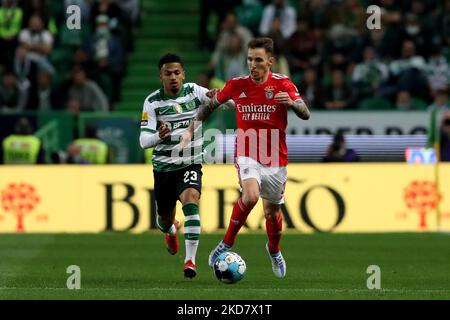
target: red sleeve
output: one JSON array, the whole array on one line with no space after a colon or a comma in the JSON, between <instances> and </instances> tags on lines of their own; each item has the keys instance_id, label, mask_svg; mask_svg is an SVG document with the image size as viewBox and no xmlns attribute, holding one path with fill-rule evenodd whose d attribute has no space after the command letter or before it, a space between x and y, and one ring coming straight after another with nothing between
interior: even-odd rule
<instances>
[{"instance_id":1,"label":"red sleeve","mask_svg":"<svg viewBox=\"0 0 450 320\"><path fill-rule=\"evenodd\" d=\"M231 95L231 80L228 80L223 88L217 92L216 97L220 105L226 102L232 98Z\"/></svg>"},{"instance_id":2,"label":"red sleeve","mask_svg":"<svg viewBox=\"0 0 450 320\"><path fill-rule=\"evenodd\" d=\"M301 96L296 86L288 79L286 79L284 83L285 89L288 94L293 101L300 99L301 99Z\"/></svg>"}]
</instances>

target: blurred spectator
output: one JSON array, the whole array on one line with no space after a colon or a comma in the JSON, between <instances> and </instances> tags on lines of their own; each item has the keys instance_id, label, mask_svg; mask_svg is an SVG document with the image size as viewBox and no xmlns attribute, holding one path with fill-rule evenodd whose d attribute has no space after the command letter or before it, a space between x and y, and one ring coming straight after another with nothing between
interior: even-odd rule
<instances>
[{"instance_id":1,"label":"blurred spectator","mask_svg":"<svg viewBox=\"0 0 450 320\"><path fill-rule=\"evenodd\" d=\"M140 18L140 0L121 0L117 2L117 4L121 10L125 13L125 15L129 16L131 22L133 26L137 26L139 22Z\"/></svg>"},{"instance_id":2,"label":"blurred spectator","mask_svg":"<svg viewBox=\"0 0 450 320\"><path fill-rule=\"evenodd\" d=\"M237 6L235 9L236 14L238 19L243 26L247 28L255 35L259 34L259 25L262 17L263 7L258 0L243 0L241 5Z\"/></svg>"},{"instance_id":3,"label":"blurred spectator","mask_svg":"<svg viewBox=\"0 0 450 320\"><path fill-rule=\"evenodd\" d=\"M22 91L27 94L33 90L32 88L35 82L38 70L38 66L36 62L31 59L27 54L27 50L24 46L18 45L15 52L14 61L13 65L15 76L16 74L18 84L19 84Z\"/></svg>"},{"instance_id":4,"label":"blurred spectator","mask_svg":"<svg viewBox=\"0 0 450 320\"><path fill-rule=\"evenodd\" d=\"M89 164L89 163L86 159L82 158L80 154L81 152L81 147L72 143L67 146L67 150L65 151L62 150L57 152L54 152L51 157L52 158L52 162L56 164Z\"/></svg>"},{"instance_id":5,"label":"blurred spectator","mask_svg":"<svg viewBox=\"0 0 450 320\"><path fill-rule=\"evenodd\" d=\"M442 90L448 90L450 83L450 68L448 63L445 58L441 53L440 47L434 46L430 51L430 55L426 67L427 75L428 79L428 83L431 90L431 95L434 97L437 91Z\"/></svg>"},{"instance_id":6,"label":"blurred spectator","mask_svg":"<svg viewBox=\"0 0 450 320\"><path fill-rule=\"evenodd\" d=\"M333 142L329 145L326 156L321 160L324 162L357 162L361 160L355 150L347 148L346 142L343 133L338 133L333 137Z\"/></svg>"},{"instance_id":7,"label":"blurred spectator","mask_svg":"<svg viewBox=\"0 0 450 320\"><path fill-rule=\"evenodd\" d=\"M37 82L36 89L30 95L29 109L40 111L53 111L56 101L56 96L52 88L52 77L49 73L43 70L38 73L37 78Z\"/></svg>"},{"instance_id":8,"label":"blurred spectator","mask_svg":"<svg viewBox=\"0 0 450 320\"><path fill-rule=\"evenodd\" d=\"M14 133L6 137L2 142L1 154L0 158L4 164L36 164L45 163L45 153L40 139L33 135L34 130L31 124L27 118L20 118L15 125L14 129Z\"/></svg>"},{"instance_id":9,"label":"blurred spectator","mask_svg":"<svg viewBox=\"0 0 450 320\"><path fill-rule=\"evenodd\" d=\"M197 79L197 84L205 88L211 89L215 88L220 89L225 85L225 81L219 79L214 76L214 72L212 70L208 71L204 71L199 73Z\"/></svg>"},{"instance_id":10,"label":"blurred spectator","mask_svg":"<svg viewBox=\"0 0 450 320\"><path fill-rule=\"evenodd\" d=\"M381 0L372 2L371 4L378 5L381 9L381 29L375 29L370 31L370 35L374 39L376 43L372 42L372 44L376 49L379 54L381 53L383 57L391 58L397 55L401 41L400 31L402 20L400 1L390 0Z\"/></svg>"},{"instance_id":11,"label":"blurred spectator","mask_svg":"<svg viewBox=\"0 0 450 320\"><path fill-rule=\"evenodd\" d=\"M390 67L391 72L396 76L404 72L409 70L414 69L421 71L425 70L425 61L423 57L417 54L416 49L415 43L409 40L405 40L402 44L402 49L400 58L391 62Z\"/></svg>"},{"instance_id":12,"label":"blurred spectator","mask_svg":"<svg viewBox=\"0 0 450 320\"><path fill-rule=\"evenodd\" d=\"M424 50L422 54L428 55L428 49L432 46L437 45L442 43L441 34L436 22L439 21L439 15L434 11L440 0L414 0L406 2L406 4L409 4L409 10L412 14L416 16L418 23L420 27L420 31L418 34L425 36L424 42L425 46ZM439 6L443 6L445 0L440 3L439 2Z\"/></svg>"},{"instance_id":13,"label":"blurred spectator","mask_svg":"<svg viewBox=\"0 0 450 320\"><path fill-rule=\"evenodd\" d=\"M325 12L326 21L326 25L328 29L335 25L342 25L349 29L350 29L361 34L367 31L366 22L367 17L365 10L361 5L359 0L344 0L340 1L333 1L329 2Z\"/></svg>"},{"instance_id":14,"label":"blurred spectator","mask_svg":"<svg viewBox=\"0 0 450 320\"><path fill-rule=\"evenodd\" d=\"M110 156L108 145L103 141L97 137L97 130L95 125L91 123L88 123L85 128L84 137L75 140L67 146L67 150L63 151L62 150L52 154L52 160L54 163L67 164L105 164L109 162Z\"/></svg>"},{"instance_id":15,"label":"blurred spectator","mask_svg":"<svg viewBox=\"0 0 450 320\"><path fill-rule=\"evenodd\" d=\"M322 34L326 27L326 15L328 0L309 0L307 1L299 1L300 9L300 20L307 20L310 27L314 32L317 38L320 39L322 38Z\"/></svg>"},{"instance_id":16,"label":"blurred spectator","mask_svg":"<svg viewBox=\"0 0 450 320\"><path fill-rule=\"evenodd\" d=\"M450 103L448 93L448 89L446 90L438 90L435 94L434 100L432 104L428 107L430 111L431 110L433 109L444 110L450 110Z\"/></svg>"},{"instance_id":17,"label":"blurred spectator","mask_svg":"<svg viewBox=\"0 0 450 320\"><path fill-rule=\"evenodd\" d=\"M428 87L427 80L425 76L426 68L426 63L423 57L417 54L414 42L408 40L404 40L402 46L402 52L400 58L391 62L389 66L391 74L394 76L395 82L399 90L407 90L410 94L414 93L415 96L419 96L426 99L428 95Z\"/></svg>"},{"instance_id":18,"label":"blurred spectator","mask_svg":"<svg viewBox=\"0 0 450 320\"><path fill-rule=\"evenodd\" d=\"M13 62L17 40L18 35L21 29L22 25L23 12L21 8L17 6L17 0L4 0L2 5L0 8L0 48L2 48L0 51L0 65L11 66Z\"/></svg>"},{"instance_id":19,"label":"blurred spectator","mask_svg":"<svg viewBox=\"0 0 450 320\"><path fill-rule=\"evenodd\" d=\"M396 106L397 110L426 110L427 106L426 102L420 99L411 96L409 92L405 90L402 90L397 93Z\"/></svg>"},{"instance_id":20,"label":"blurred spectator","mask_svg":"<svg viewBox=\"0 0 450 320\"><path fill-rule=\"evenodd\" d=\"M259 31L261 35L265 36L272 35L280 33L284 39L288 39L294 32L296 28L296 20L297 14L295 9L290 5L288 1L284 0L272 0L272 3L264 7L262 18L260 24Z\"/></svg>"},{"instance_id":21,"label":"blurred spectator","mask_svg":"<svg viewBox=\"0 0 450 320\"><path fill-rule=\"evenodd\" d=\"M443 6L443 10L439 10L439 16L436 18L437 22L437 26L434 31L436 31L435 36L439 35L441 39L440 40L445 43L446 39L450 39L450 0L445 0ZM447 42L447 47L450 43L450 42Z\"/></svg>"},{"instance_id":22,"label":"blurred spectator","mask_svg":"<svg viewBox=\"0 0 450 320\"><path fill-rule=\"evenodd\" d=\"M105 164L109 162L109 152L108 145L97 137L97 131L96 127L92 124L87 124L85 130L85 137L77 139L72 143L79 148L79 154L80 158L85 160L91 164Z\"/></svg>"},{"instance_id":23,"label":"blurred spectator","mask_svg":"<svg viewBox=\"0 0 450 320\"><path fill-rule=\"evenodd\" d=\"M0 111L15 112L22 111L26 105L28 96L27 91L22 88L18 82L15 74L11 71L7 71L2 75L2 80L0 86Z\"/></svg>"},{"instance_id":24,"label":"blurred spectator","mask_svg":"<svg viewBox=\"0 0 450 320\"><path fill-rule=\"evenodd\" d=\"M68 98L69 100L67 104L68 110L76 114L79 112L88 111L109 111L108 101L101 89L94 81L87 79L85 71L80 66L74 66L71 76L73 82L68 91Z\"/></svg>"},{"instance_id":25,"label":"blurred spectator","mask_svg":"<svg viewBox=\"0 0 450 320\"><path fill-rule=\"evenodd\" d=\"M316 70L313 68L308 68L304 73L303 78L300 84L298 84L298 88L301 95L306 104L313 109L324 109L323 103L322 92L321 86L319 82Z\"/></svg>"},{"instance_id":26,"label":"blurred spectator","mask_svg":"<svg viewBox=\"0 0 450 320\"><path fill-rule=\"evenodd\" d=\"M308 20L303 19L297 19L297 26L295 31L287 41L287 57L289 62L290 70L294 73L302 72L311 66L317 66L320 58L318 52L319 39L317 37L315 32L310 29Z\"/></svg>"},{"instance_id":27,"label":"blurred spectator","mask_svg":"<svg viewBox=\"0 0 450 320\"><path fill-rule=\"evenodd\" d=\"M140 24L141 19L140 4L140 0L122 0L117 3L120 8L125 14L126 17L129 17L128 21L128 25L125 29L126 41L126 48L129 52L134 50L134 41L138 34L138 28Z\"/></svg>"},{"instance_id":28,"label":"blurred spectator","mask_svg":"<svg viewBox=\"0 0 450 320\"><path fill-rule=\"evenodd\" d=\"M97 18L97 26L94 33L91 38L90 38L86 49L91 59L95 65L95 72L97 81L110 98L110 102L114 103L120 101L121 84L125 73L125 51L119 38L111 31L108 23L109 19L106 15L99 15Z\"/></svg>"},{"instance_id":29,"label":"blurred spectator","mask_svg":"<svg viewBox=\"0 0 450 320\"><path fill-rule=\"evenodd\" d=\"M274 57L275 59L271 69L273 73L278 73L283 74L289 77L290 79L291 75L289 64L285 54L285 51L283 45L281 44L274 43Z\"/></svg>"},{"instance_id":30,"label":"blurred spectator","mask_svg":"<svg viewBox=\"0 0 450 320\"><path fill-rule=\"evenodd\" d=\"M401 23L401 18L402 20L400 1L392 0L380 0L378 1L373 1L373 3L372 4L380 6L382 8L381 13L382 11L382 20L385 24L392 25L397 25Z\"/></svg>"},{"instance_id":31,"label":"blurred spectator","mask_svg":"<svg viewBox=\"0 0 450 320\"><path fill-rule=\"evenodd\" d=\"M366 11L363 7L360 0L345 0L342 6L344 13L345 20L344 23L350 28L357 31L360 34L367 32L368 30L366 26L366 22L367 18Z\"/></svg>"},{"instance_id":32,"label":"blurred spectator","mask_svg":"<svg viewBox=\"0 0 450 320\"><path fill-rule=\"evenodd\" d=\"M230 12L225 17L223 22L221 26L221 31L219 35L215 50L212 55L211 62L212 65L216 65L218 61L220 55L224 53L225 49L226 51L233 33L236 34L241 38L242 44L242 50L246 55L247 49L247 44L253 37L252 33L244 26L240 25L236 15Z\"/></svg>"},{"instance_id":33,"label":"blurred spectator","mask_svg":"<svg viewBox=\"0 0 450 320\"><path fill-rule=\"evenodd\" d=\"M361 52L362 41L358 37L356 31L340 24L332 26L324 43L323 51L323 55L325 62L325 70L329 72L334 69L339 69L346 73L351 72Z\"/></svg>"},{"instance_id":34,"label":"blurred spectator","mask_svg":"<svg viewBox=\"0 0 450 320\"><path fill-rule=\"evenodd\" d=\"M344 73L341 70L337 69L332 72L331 83L325 87L324 94L324 100L325 108L330 110L341 109L348 109L353 107L353 96L351 88L345 81Z\"/></svg>"},{"instance_id":35,"label":"blurred spectator","mask_svg":"<svg viewBox=\"0 0 450 320\"><path fill-rule=\"evenodd\" d=\"M399 110L411 110L412 108L412 100L411 96L409 92L405 90L404 90L397 92L396 104L396 108Z\"/></svg>"},{"instance_id":36,"label":"blurred spectator","mask_svg":"<svg viewBox=\"0 0 450 320\"><path fill-rule=\"evenodd\" d=\"M53 49L53 37L49 31L44 28L43 21L39 15L32 15L29 22L29 27L21 31L19 35L19 41L22 46L27 50L27 54L29 58L37 63L39 67L45 69L49 72L54 73L54 67L49 63L48 57Z\"/></svg>"},{"instance_id":37,"label":"blurred spectator","mask_svg":"<svg viewBox=\"0 0 450 320\"><path fill-rule=\"evenodd\" d=\"M213 50L215 46L214 43L217 36L220 32L221 25L224 20L227 13L232 11L237 5L241 4L242 0L223 0L219 1L215 0L200 0L200 10L199 37L199 45L201 49ZM210 34L209 30L209 26L213 24L209 23L214 19L210 14L216 14L217 25L214 26L213 35Z\"/></svg>"},{"instance_id":38,"label":"blurred spectator","mask_svg":"<svg viewBox=\"0 0 450 320\"><path fill-rule=\"evenodd\" d=\"M405 21L402 27L401 34L401 38L405 40L409 40L414 42L416 49L417 47L417 52L423 56L427 56L429 52L428 49L430 47L429 40L429 36L427 32L426 27L422 21L421 23L419 16L413 13L407 13L405 17Z\"/></svg>"},{"instance_id":39,"label":"blurred spectator","mask_svg":"<svg viewBox=\"0 0 450 320\"><path fill-rule=\"evenodd\" d=\"M89 54L82 48L77 48L72 57L72 66L75 65L81 66L86 72L87 76L92 79L93 77L94 79L97 74L97 69L95 64L96 62L95 61L90 59Z\"/></svg>"},{"instance_id":40,"label":"blurred spectator","mask_svg":"<svg viewBox=\"0 0 450 320\"><path fill-rule=\"evenodd\" d=\"M223 81L236 77L245 75L248 73L247 60L247 56L243 50L242 40L238 34L234 33L229 35L229 41L227 47L223 53L219 54L218 60L215 66L215 77Z\"/></svg>"},{"instance_id":41,"label":"blurred spectator","mask_svg":"<svg viewBox=\"0 0 450 320\"><path fill-rule=\"evenodd\" d=\"M91 9L91 29L94 33L98 26L97 22L98 17L105 15L108 17L108 21L110 29L115 29L126 23L127 18L118 5L112 0L98 0L93 3Z\"/></svg>"},{"instance_id":42,"label":"blurred spectator","mask_svg":"<svg viewBox=\"0 0 450 320\"><path fill-rule=\"evenodd\" d=\"M380 57L380 60L389 60L393 57L395 52L396 46L392 46L389 42L389 35L386 34L386 30L382 28L370 30L368 34L367 33L363 39L364 46L369 46L373 47L377 56Z\"/></svg>"},{"instance_id":43,"label":"blurred spectator","mask_svg":"<svg viewBox=\"0 0 450 320\"><path fill-rule=\"evenodd\" d=\"M364 59L361 63L357 64L353 71L352 79L354 88L355 88L357 98L360 99L370 97L376 94L382 83L388 80L389 74L388 67L377 58L374 49L371 47L365 47L363 55Z\"/></svg>"},{"instance_id":44,"label":"blurred spectator","mask_svg":"<svg viewBox=\"0 0 450 320\"><path fill-rule=\"evenodd\" d=\"M63 8L62 7L60 2L58 1L48 3L46 0L29 0L25 1L21 1L20 5L23 9L24 13L23 20L23 27L28 25L33 15L36 15L40 17L43 25L43 28L48 30L52 36L56 36L58 32L58 28L57 25L63 22L65 12L61 12ZM59 10L54 10L52 9L57 6Z\"/></svg>"},{"instance_id":45,"label":"blurred spectator","mask_svg":"<svg viewBox=\"0 0 450 320\"><path fill-rule=\"evenodd\" d=\"M67 108L66 108L68 112L73 113L71 114L78 115L81 111L81 104L79 100L73 98L68 100L66 104Z\"/></svg>"},{"instance_id":46,"label":"blurred spectator","mask_svg":"<svg viewBox=\"0 0 450 320\"><path fill-rule=\"evenodd\" d=\"M98 18L101 16L107 16L108 25L110 30L117 35L126 51L131 51L133 47L133 37L131 33L131 16L127 12L122 10L116 2L112 0L98 0L92 5L91 12L91 23L92 31L95 32L98 27Z\"/></svg>"}]
</instances>

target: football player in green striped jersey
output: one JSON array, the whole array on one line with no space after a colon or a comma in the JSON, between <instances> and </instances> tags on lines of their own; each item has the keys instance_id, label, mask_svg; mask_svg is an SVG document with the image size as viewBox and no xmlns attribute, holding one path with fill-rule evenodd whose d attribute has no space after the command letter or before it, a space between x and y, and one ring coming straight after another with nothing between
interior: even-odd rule
<instances>
[{"instance_id":1,"label":"football player in green striped jersey","mask_svg":"<svg viewBox=\"0 0 450 320\"><path fill-rule=\"evenodd\" d=\"M200 218L198 205L201 193L202 177L202 146L203 142L201 134L197 135L189 146L180 152L177 147L181 133L187 128L196 115L200 105L208 103L210 99L205 95L209 90L194 83L184 83L185 77L185 72L182 60L177 54L165 54L159 61L159 75L163 86L149 95L144 102L141 123L140 144L143 149L153 148L152 160L154 177L154 187L157 209L157 226L166 236L166 245L169 253L175 255L178 251L179 245L177 235L179 224L175 218L176 212L176 202L180 200L185 218L184 227L184 234L186 253L184 264L184 277L192 278L196 276L197 271L195 260L200 234Z\"/></svg>"}]
</instances>

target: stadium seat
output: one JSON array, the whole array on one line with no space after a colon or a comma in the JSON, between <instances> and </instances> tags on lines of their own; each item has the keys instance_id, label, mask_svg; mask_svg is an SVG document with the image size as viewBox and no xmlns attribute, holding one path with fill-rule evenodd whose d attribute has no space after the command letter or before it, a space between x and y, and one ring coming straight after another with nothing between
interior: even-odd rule
<instances>
[{"instance_id":1,"label":"stadium seat","mask_svg":"<svg viewBox=\"0 0 450 320\"><path fill-rule=\"evenodd\" d=\"M375 97L371 98L367 98L361 101L357 108L360 110L393 110L394 106L387 100L383 98L379 97Z\"/></svg>"}]
</instances>

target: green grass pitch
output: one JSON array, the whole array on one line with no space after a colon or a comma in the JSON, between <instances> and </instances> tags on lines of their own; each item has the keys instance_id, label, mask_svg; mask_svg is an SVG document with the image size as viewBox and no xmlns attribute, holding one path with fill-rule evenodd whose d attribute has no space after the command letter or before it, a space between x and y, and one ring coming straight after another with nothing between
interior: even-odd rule
<instances>
[{"instance_id":1,"label":"green grass pitch","mask_svg":"<svg viewBox=\"0 0 450 320\"><path fill-rule=\"evenodd\" d=\"M243 280L236 284L228 285L220 283L207 265L208 254L221 238L223 234L202 234L197 258L198 276L192 280L184 279L182 269L184 254L184 243L181 235L180 251L175 257L168 254L164 245L164 237L161 233L150 232L143 234L111 233L91 234L0 234L0 299L214 299L287 299L291 300L308 299L450 299L450 236L446 234L419 233L397 234L306 234L284 233L282 240L282 248L287 264L287 276L283 279L276 278L272 272L270 262L264 247L266 239L266 234L240 234L233 249L243 257L247 264L247 272ZM78 265L81 269L81 290L67 290L66 282L69 275L65 271L69 265ZM366 271L369 265L378 265L381 270L381 289L368 290L366 285L369 275Z\"/></svg>"}]
</instances>

